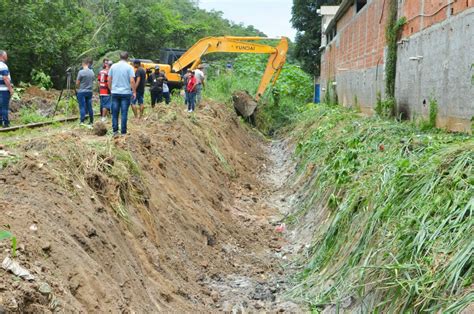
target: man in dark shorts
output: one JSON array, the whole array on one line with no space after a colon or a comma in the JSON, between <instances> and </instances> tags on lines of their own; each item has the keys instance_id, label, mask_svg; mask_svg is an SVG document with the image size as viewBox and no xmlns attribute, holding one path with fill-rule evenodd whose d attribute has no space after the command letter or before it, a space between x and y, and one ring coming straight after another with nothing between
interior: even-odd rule
<instances>
[{"instance_id":1,"label":"man in dark shorts","mask_svg":"<svg viewBox=\"0 0 474 314\"><path fill-rule=\"evenodd\" d=\"M138 60L134 60L135 74L135 79L136 97L132 99L132 109L134 113L135 117L142 118L144 111L144 96L146 80L146 72L141 66L141 62Z\"/></svg>"},{"instance_id":2,"label":"man in dark shorts","mask_svg":"<svg viewBox=\"0 0 474 314\"><path fill-rule=\"evenodd\" d=\"M110 90L108 86L108 75L111 64L112 66L112 62L107 59L103 59L103 69L99 72L98 77L99 86L100 106L101 122L105 122L106 118L111 110L111 99Z\"/></svg>"}]
</instances>

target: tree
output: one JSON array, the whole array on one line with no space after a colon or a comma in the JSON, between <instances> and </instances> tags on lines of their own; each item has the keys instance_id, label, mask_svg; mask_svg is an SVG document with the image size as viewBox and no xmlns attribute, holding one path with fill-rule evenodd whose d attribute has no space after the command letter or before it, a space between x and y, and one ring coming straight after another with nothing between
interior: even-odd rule
<instances>
[{"instance_id":1,"label":"tree","mask_svg":"<svg viewBox=\"0 0 474 314\"><path fill-rule=\"evenodd\" d=\"M82 58L89 57L96 59L111 51L126 50L134 57L158 59L161 47L188 48L201 37L211 36L230 35L253 36L263 34L253 27L232 23L222 17L222 12L214 11L209 12L199 8L196 1L188 0L112 0L82 0L78 1L64 0L0 0L0 48L9 51L9 62L14 82L30 82L32 70L40 71L50 75L56 87L61 87L64 81L65 71L69 66L78 66ZM15 14L21 11L21 15Z\"/></svg>"},{"instance_id":2,"label":"tree","mask_svg":"<svg viewBox=\"0 0 474 314\"><path fill-rule=\"evenodd\" d=\"M318 76L320 72L320 62L321 54L320 50L321 40L321 17L317 14L317 10L323 5L336 5L340 4L341 0L293 0L292 17L291 21L294 27L298 30L295 41L294 57L302 63L302 68L307 72L313 75Z\"/></svg>"}]
</instances>

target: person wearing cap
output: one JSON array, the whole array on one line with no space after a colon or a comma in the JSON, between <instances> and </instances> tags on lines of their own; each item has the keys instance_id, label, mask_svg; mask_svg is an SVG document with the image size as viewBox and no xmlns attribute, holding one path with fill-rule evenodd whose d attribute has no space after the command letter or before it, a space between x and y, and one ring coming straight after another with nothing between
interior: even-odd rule
<instances>
[{"instance_id":1,"label":"person wearing cap","mask_svg":"<svg viewBox=\"0 0 474 314\"><path fill-rule=\"evenodd\" d=\"M188 80L186 87L188 94L188 112L193 112L195 109L196 98L197 86L198 85L197 80L195 76L195 72L193 71L192 71Z\"/></svg>"},{"instance_id":2,"label":"person wearing cap","mask_svg":"<svg viewBox=\"0 0 474 314\"><path fill-rule=\"evenodd\" d=\"M155 71L151 74L149 76L150 91L151 101L151 107L154 108L156 103L160 103L162 101L163 97L163 87L164 83L168 83L167 82L166 76L162 73L160 72L160 68L157 64L155 67Z\"/></svg>"},{"instance_id":3,"label":"person wearing cap","mask_svg":"<svg viewBox=\"0 0 474 314\"><path fill-rule=\"evenodd\" d=\"M136 97L132 99L132 110L136 118L142 118L144 111L144 97L146 78L146 71L141 66L141 62L135 59L133 63L135 68L135 79ZM138 107L137 105L138 102Z\"/></svg>"},{"instance_id":4,"label":"person wearing cap","mask_svg":"<svg viewBox=\"0 0 474 314\"><path fill-rule=\"evenodd\" d=\"M199 64L198 68L195 71L195 77L197 82L196 93L196 101L197 105L199 105L201 101L202 95L202 90L204 86L205 82L205 76L203 71L204 67L203 64Z\"/></svg>"},{"instance_id":5,"label":"person wearing cap","mask_svg":"<svg viewBox=\"0 0 474 314\"><path fill-rule=\"evenodd\" d=\"M99 72L98 77L99 86L100 106L101 121L104 122L106 118L111 110L111 96L110 90L108 84L108 76L109 70L113 62L105 58L103 61L103 69Z\"/></svg>"}]
</instances>

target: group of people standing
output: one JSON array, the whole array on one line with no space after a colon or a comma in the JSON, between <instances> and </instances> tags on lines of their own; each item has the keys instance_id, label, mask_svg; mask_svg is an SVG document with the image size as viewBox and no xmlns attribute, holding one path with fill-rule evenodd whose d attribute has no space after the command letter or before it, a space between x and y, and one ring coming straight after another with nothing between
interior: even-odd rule
<instances>
[{"instance_id":1,"label":"group of people standing","mask_svg":"<svg viewBox=\"0 0 474 314\"><path fill-rule=\"evenodd\" d=\"M114 136L118 135L119 129L118 120L121 116L120 129L121 134L127 134L128 111L131 104L135 117L139 118L143 117L144 109L144 97L146 81L150 84L151 107L154 108L156 104L165 100L166 104L170 104L170 90L166 75L157 65L152 73L148 75L141 65L140 61L134 61L135 70L128 62L128 52L120 52L120 62L114 63L107 59L103 60L103 68L96 77L92 69L92 60L84 59L76 80L77 93L80 115L80 123L84 124L87 116L91 125L94 121L94 114L92 104L94 81L97 80L99 84L100 110L101 120L105 121L110 112L112 116L112 128ZM8 57L6 51L0 50L0 127L10 127L9 114L9 103L14 91L9 70L6 64ZM201 100L202 89L205 83L205 77L200 64L197 70L188 70L183 78L185 94L185 102L188 112L193 112Z\"/></svg>"},{"instance_id":2,"label":"group of people standing","mask_svg":"<svg viewBox=\"0 0 474 314\"><path fill-rule=\"evenodd\" d=\"M114 64L109 59L104 59L103 64L103 68L99 73L97 79L99 83L100 112L103 122L110 111L112 114L112 127L114 136L118 134L119 129L118 124L118 119L121 115L121 125L120 130L122 134L127 134L127 126L129 106L134 105L133 111L136 115L144 110L134 107L138 101L139 106L143 106L144 82L140 84L141 78L139 73L136 74L132 67L128 63L128 53L123 51L120 55L120 61ZM82 68L78 73L76 82L77 88L77 97L79 105L80 117L80 123L84 124L87 114L91 125L94 121L94 115L92 107L93 83L97 78L91 68L91 63L89 59L84 59L82 63Z\"/></svg>"},{"instance_id":3,"label":"group of people standing","mask_svg":"<svg viewBox=\"0 0 474 314\"><path fill-rule=\"evenodd\" d=\"M204 67L201 63L195 71L188 69L186 74L184 75L183 80L185 88L185 103L188 107L187 111L192 113L195 109L196 105L200 103L202 96L202 90L204 86L205 82L205 77L203 71L202 71Z\"/></svg>"},{"instance_id":4,"label":"group of people standing","mask_svg":"<svg viewBox=\"0 0 474 314\"><path fill-rule=\"evenodd\" d=\"M160 67L156 65L153 72L148 75L138 59L133 62L134 68L128 64L128 55L125 51L120 56L120 61L114 64L108 59L103 59L103 68L99 73L97 78L99 85L100 107L101 120L105 121L108 114L112 112L112 127L114 135L118 135L118 117L121 116L120 132L125 135L127 131L128 111L130 104L136 118L143 118L144 108L144 98L146 81L150 84L151 107L154 108L156 104L165 100L166 104L170 104L170 89L168 85L168 80L164 71L160 71ZM78 72L77 81L77 94L80 111L80 123L84 123L87 115L91 125L94 120L92 106L92 93L95 76L91 68L91 62L85 58L82 64L82 69ZM185 102L188 106L187 112L193 112L197 103L201 101L201 95L204 82L204 74L201 65L196 71L189 70L183 78L185 85Z\"/></svg>"}]
</instances>

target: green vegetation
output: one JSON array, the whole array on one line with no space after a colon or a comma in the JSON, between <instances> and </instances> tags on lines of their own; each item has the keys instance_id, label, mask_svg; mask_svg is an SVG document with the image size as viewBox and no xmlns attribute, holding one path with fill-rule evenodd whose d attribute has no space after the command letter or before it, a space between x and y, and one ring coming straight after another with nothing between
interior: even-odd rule
<instances>
[{"instance_id":1,"label":"green vegetation","mask_svg":"<svg viewBox=\"0 0 474 314\"><path fill-rule=\"evenodd\" d=\"M259 106L257 118L257 123L259 128L266 133L271 133L275 130L284 126L293 121L293 117L299 113L307 102L312 98L313 92L313 82L311 77L302 70L297 65L286 63L281 72L276 84L273 88L268 88ZM236 57L233 68L235 70L228 70L224 69L222 64L218 63L210 70L209 82L205 91L206 95L216 100L230 103L232 94L236 90L247 90L251 95L255 95L268 59L268 55L240 55Z\"/></svg>"},{"instance_id":2,"label":"green vegetation","mask_svg":"<svg viewBox=\"0 0 474 314\"><path fill-rule=\"evenodd\" d=\"M384 99L383 100L379 91L377 94L377 102L375 107L375 111L379 117L383 117L387 118L393 116L395 109L396 102L395 98L391 97Z\"/></svg>"},{"instance_id":3,"label":"green vegetation","mask_svg":"<svg viewBox=\"0 0 474 314\"><path fill-rule=\"evenodd\" d=\"M407 18L403 17L397 20L398 10L398 0L389 0L389 13L388 22L386 27L386 31L385 35L387 44L387 59L385 64L386 78L386 92L387 98L391 99L395 97L395 84L396 74L397 52L397 42L400 32L402 28L406 23L406 19Z\"/></svg>"},{"instance_id":4,"label":"green vegetation","mask_svg":"<svg viewBox=\"0 0 474 314\"><path fill-rule=\"evenodd\" d=\"M48 121L52 119L45 117L38 113L36 108L34 107L21 107L19 113L19 123L22 124L28 124L32 123Z\"/></svg>"},{"instance_id":5,"label":"green vegetation","mask_svg":"<svg viewBox=\"0 0 474 314\"><path fill-rule=\"evenodd\" d=\"M316 312L329 304L338 304L349 295L366 305L362 312L458 312L474 300L473 284L474 222L474 140L470 136L423 132L411 124L384 120L377 118L360 118L356 112L336 106L309 106L298 118L292 133L298 141L296 156L300 159L298 169L309 181L309 196L300 209L289 221L297 222L311 211L316 211L319 218L313 242L307 256L300 261L304 269L298 276L298 283L292 292L293 296L310 304Z\"/></svg>"},{"instance_id":6,"label":"green vegetation","mask_svg":"<svg viewBox=\"0 0 474 314\"><path fill-rule=\"evenodd\" d=\"M43 71L39 70L33 69L31 73L31 75L32 83L43 89L47 90L53 87L53 83L50 76L45 74Z\"/></svg>"},{"instance_id":7,"label":"green vegetation","mask_svg":"<svg viewBox=\"0 0 474 314\"><path fill-rule=\"evenodd\" d=\"M438 111L438 104L436 100L437 99L432 98L430 99L429 108L429 123L432 128L434 128L436 127L436 123Z\"/></svg>"},{"instance_id":8,"label":"green vegetation","mask_svg":"<svg viewBox=\"0 0 474 314\"><path fill-rule=\"evenodd\" d=\"M309 74L317 76L320 72L320 60L322 51L320 50L321 42L321 28L322 22L317 10L323 5L338 5L343 1L339 0L294 0L292 10L292 23L294 28L298 30L295 41L294 56L299 61L302 63L302 68Z\"/></svg>"},{"instance_id":9,"label":"green vegetation","mask_svg":"<svg viewBox=\"0 0 474 314\"><path fill-rule=\"evenodd\" d=\"M14 257L16 256L17 240L15 236L14 236L9 232L4 230L0 230L0 241L3 240L7 239L11 240L11 244L12 256Z\"/></svg>"},{"instance_id":10,"label":"green vegetation","mask_svg":"<svg viewBox=\"0 0 474 314\"><path fill-rule=\"evenodd\" d=\"M187 48L201 37L223 35L264 35L253 27L233 23L223 18L221 12L212 11L208 12L199 8L194 0L142 0L138 3L133 0L115 0L51 1L47 0L31 1L22 1L0 0L0 18L2 25L0 36L1 48L10 52L9 65L15 82L30 82L33 68L38 73L43 73L42 77L35 77L43 83L49 75L57 88L61 87L65 79L66 69L71 66L77 66L84 57L98 58L109 52L120 50L126 50L136 57L159 59L159 49L165 47L174 47Z\"/></svg>"},{"instance_id":11,"label":"green vegetation","mask_svg":"<svg viewBox=\"0 0 474 314\"><path fill-rule=\"evenodd\" d=\"M330 105L337 105L337 95L335 86L333 80L328 80L327 83L326 87L326 91L324 94L323 104L324 103Z\"/></svg>"}]
</instances>

